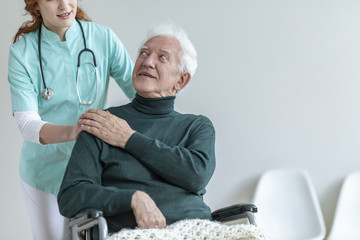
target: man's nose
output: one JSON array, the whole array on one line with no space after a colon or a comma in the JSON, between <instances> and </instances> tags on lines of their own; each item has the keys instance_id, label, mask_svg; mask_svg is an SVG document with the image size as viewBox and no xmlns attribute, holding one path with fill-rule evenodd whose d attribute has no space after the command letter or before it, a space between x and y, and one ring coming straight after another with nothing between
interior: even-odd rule
<instances>
[{"instance_id":1,"label":"man's nose","mask_svg":"<svg viewBox=\"0 0 360 240\"><path fill-rule=\"evenodd\" d=\"M143 66L153 68L155 68L155 58L154 54L151 54L145 58L143 62Z\"/></svg>"}]
</instances>

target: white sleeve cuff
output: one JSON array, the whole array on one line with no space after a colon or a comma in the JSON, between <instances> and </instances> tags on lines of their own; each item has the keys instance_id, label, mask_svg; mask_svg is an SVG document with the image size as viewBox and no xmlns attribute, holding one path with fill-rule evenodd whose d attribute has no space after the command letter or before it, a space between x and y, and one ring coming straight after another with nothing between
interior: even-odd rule
<instances>
[{"instance_id":1,"label":"white sleeve cuff","mask_svg":"<svg viewBox=\"0 0 360 240\"><path fill-rule=\"evenodd\" d=\"M14 115L16 122L17 125L24 139L24 140L40 144L40 131L43 125L49 122L43 121L42 122L40 115L35 111L15 111Z\"/></svg>"}]
</instances>

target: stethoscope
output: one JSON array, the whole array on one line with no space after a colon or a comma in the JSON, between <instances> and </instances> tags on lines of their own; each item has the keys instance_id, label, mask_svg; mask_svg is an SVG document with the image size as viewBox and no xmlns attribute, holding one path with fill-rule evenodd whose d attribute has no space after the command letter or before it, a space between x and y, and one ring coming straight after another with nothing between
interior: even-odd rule
<instances>
[{"instance_id":1,"label":"stethoscope","mask_svg":"<svg viewBox=\"0 0 360 240\"><path fill-rule=\"evenodd\" d=\"M82 33L82 37L84 42L84 48L79 52L78 57L77 72L76 81L76 85L78 98L80 103L84 105L91 105L96 99L98 87L98 71L96 63L95 55L92 50L87 48L86 46L86 42L83 28L79 20L77 18L76 20L80 27ZM95 71L96 77L96 89L92 100L90 100L87 102L82 100L80 96L79 89L79 80L78 82L79 76L80 60L82 52L89 52L92 54ZM40 25L38 36L38 45L39 59L41 74L43 82L44 88L42 91L41 95L44 100L49 100L53 98L54 94L54 90L50 88L48 88L45 81L43 69L42 65L41 44L41 29L42 27Z\"/></svg>"}]
</instances>

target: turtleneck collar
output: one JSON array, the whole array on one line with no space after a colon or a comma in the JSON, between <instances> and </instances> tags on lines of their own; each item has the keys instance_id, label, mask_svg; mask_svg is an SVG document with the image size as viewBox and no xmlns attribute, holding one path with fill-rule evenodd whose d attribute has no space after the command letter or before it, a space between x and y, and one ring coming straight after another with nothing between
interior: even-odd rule
<instances>
[{"instance_id":1,"label":"turtleneck collar","mask_svg":"<svg viewBox=\"0 0 360 240\"><path fill-rule=\"evenodd\" d=\"M132 101L132 106L139 112L151 115L165 115L174 112L174 106L175 96L164 97L160 98L145 98L141 96L136 93L135 97Z\"/></svg>"}]
</instances>

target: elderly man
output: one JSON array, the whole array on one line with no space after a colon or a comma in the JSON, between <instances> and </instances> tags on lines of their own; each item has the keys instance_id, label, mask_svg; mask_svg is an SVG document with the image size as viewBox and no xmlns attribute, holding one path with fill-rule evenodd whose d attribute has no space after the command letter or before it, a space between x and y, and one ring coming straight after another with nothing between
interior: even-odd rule
<instances>
[{"instance_id":1,"label":"elderly man","mask_svg":"<svg viewBox=\"0 0 360 240\"><path fill-rule=\"evenodd\" d=\"M213 126L209 119L201 115L183 114L174 111L174 102L176 93L184 88L189 82L197 66L195 49L184 32L170 25L165 25L154 29L148 34L148 38L140 49L133 72L132 82L137 94L130 104L111 108L107 111L90 110L83 115L80 123L83 130L75 145L59 192L58 199L61 214L67 217L72 217L82 209L95 208L104 212L111 233L124 228L143 228L162 227L182 219L211 219L210 209L203 201L205 189L215 169L215 155L214 151L215 135Z\"/></svg>"}]
</instances>

